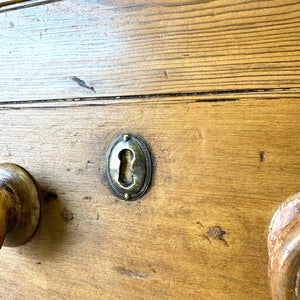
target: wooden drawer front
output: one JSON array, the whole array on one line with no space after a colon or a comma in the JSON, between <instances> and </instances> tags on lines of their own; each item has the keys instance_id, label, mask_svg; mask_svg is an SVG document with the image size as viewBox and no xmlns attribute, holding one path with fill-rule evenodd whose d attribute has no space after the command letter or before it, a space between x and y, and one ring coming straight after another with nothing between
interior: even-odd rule
<instances>
[{"instance_id":1,"label":"wooden drawer front","mask_svg":"<svg viewBox=\"0 0 300 300\"><path fill-rule=\"evenodd\" d=\"M82 103L75 108L59 102L55 108L30 105L18 110L1 110L1 160L22 164L35 177L44 191L41 223L36 235L28 244L18 248L5 248L1 249L2 280L0 284L3 295L16 299L24 296L28 299L47 298L84 299L88 298L135 299L184 299L269 299L266 274L268 258L266 248L266 239L269 222L276 208L285 196L296 190L299 179L299 140L298 95L234 95L238 101L228 101L222 96L215 98L187 97L180 99L173 97L162 99L153 98L137 103L133 100L126 103ZM149 142L155 157L155 178L151 189L142 199L132 202L121 201L109 191L104 176L104 154L111 140L122 131L132 131L140 134ZM227 233L223 236L227 243L207 235L212 226L219 226ZM265 151L266 161L261 161L260 151ZM158 106L156 100L165 102Z\"/></svg>"}]
</instances>

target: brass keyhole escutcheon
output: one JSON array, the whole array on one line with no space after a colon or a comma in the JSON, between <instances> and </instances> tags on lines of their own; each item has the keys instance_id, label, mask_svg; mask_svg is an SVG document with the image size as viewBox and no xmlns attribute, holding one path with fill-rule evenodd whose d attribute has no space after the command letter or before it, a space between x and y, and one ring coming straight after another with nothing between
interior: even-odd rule
<instances>
[{"instance_id":1,"label":"brass keyhole escutcheon","mask_svg":"<svg viewBox=\"0 0 300 300\"><path fill-rule=\"evenodd\" d=\"M127 149L123 149L119 154L118 156L120 161L119 176L119 181L124 187L128 187L129 185L133 183L132 163L133 158L133 154L131 150Z\"/></svg>"},{"instance_id":2,"label":"brass keyhole escutcheon","mask_svg":"<svg viewBox=\"0 0 300 300\"><path fill-rule=\"evenodd\" d=\"M153 169L152 155L149 147L145 140L139 135L131 133L123 133L114 139L107 150L105 162L106 166L106 175L108 183L112 191L119 197L125 200L135 200L143 196L147 190L151 182Z\"/></svg>"}]
</instances>

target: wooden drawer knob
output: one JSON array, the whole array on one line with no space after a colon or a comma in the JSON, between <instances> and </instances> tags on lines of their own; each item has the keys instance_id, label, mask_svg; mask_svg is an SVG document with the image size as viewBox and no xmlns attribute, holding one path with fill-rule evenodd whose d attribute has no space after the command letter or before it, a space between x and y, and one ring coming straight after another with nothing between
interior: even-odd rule
<instances>
[{"instance_id":1,"label":"wooden drawer knob","mask_svg":"<svg viewBox=\"0 0 300 300\"><path fill-rule=\"evenodd\" d=\"M270 225L270 229L268 238L269 266L268 270L270 290L273 299L299 299L300 295L300 191L287 199L279 208L273 217Z\"/></svg>"},{"instance_id":2,"label":"wooden drawer knob","mask_svg":"<svg viewBox=\"0 0 300 300\"><path fill-rule=\"evenodd\" d=\"M19 166L9 163L0 164L0 248L3 245L12 247L21 245L28 241L35 231L39 222L40 212L40 204L38 188L34 180L29 173Z\"/></svg>"}]
</instances>

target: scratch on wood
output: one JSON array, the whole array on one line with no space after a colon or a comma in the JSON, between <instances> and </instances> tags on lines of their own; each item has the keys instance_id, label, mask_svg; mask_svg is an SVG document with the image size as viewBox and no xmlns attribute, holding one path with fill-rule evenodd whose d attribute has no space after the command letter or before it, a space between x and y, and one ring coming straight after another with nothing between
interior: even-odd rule
<instances>
[{"instance_id":1,"label":"scratch on wood","mask_svg":"<svg viewBox=\"0 0 300 300\"><path fill-rule=\"evenodd\" d=\"M207 235L203 234L203 237L208 240L211 245L211 241Z\"/></svg>"},{"instance_id":2,"label":"scratch on wood","mask_svg":"<svg viewBox=\"0 0 300 300\"><path fill-rule=\"evenodd\" d=\"M95 87L90 86L83 80L75 76L74 75L71 79L75 82L80 86L91 90L96 93L95 89L93 88Z\"/></svg>"},{"instance_id":3,"label":"scratch on wood","mask_svg":"<svg viewBox=\"0 0 300 300\"><path fill-rule=\"evenodd\" d=\"M133 270L127 269L120 267L115 268L115 270L120 274L125 275L129 277L140 279L148 279L151 277L147 274L143 273Z\"/></svg>"},{"instance_id":4,"label":"scratch on wood","mask_svg":"<svg viewBox=\"0 0 300 300\"><path fill-rule=\"evenodd\" d=\"M202 223L199 221L197 221L196 224L198 224L202 227L204 227Z\"/></svg>"}]
</instances>

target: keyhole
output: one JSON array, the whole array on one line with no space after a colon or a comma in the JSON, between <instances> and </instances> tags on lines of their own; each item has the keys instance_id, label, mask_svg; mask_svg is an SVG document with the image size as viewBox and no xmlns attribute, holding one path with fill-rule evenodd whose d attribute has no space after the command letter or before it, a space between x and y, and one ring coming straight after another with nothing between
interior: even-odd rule
<instances>
[{"instance_id":1,"label":"keyhole","mask_svg":"<svg viewBox=\"0 0 300 300\"><path fill-rule=\"evenodd\" d=\"M123 149L119 154L118 156L120 160L119 177L119 181L122 185L126 187L133 183L132 165L133 153L128 149Z\"/></svg>"}]
</instances>

